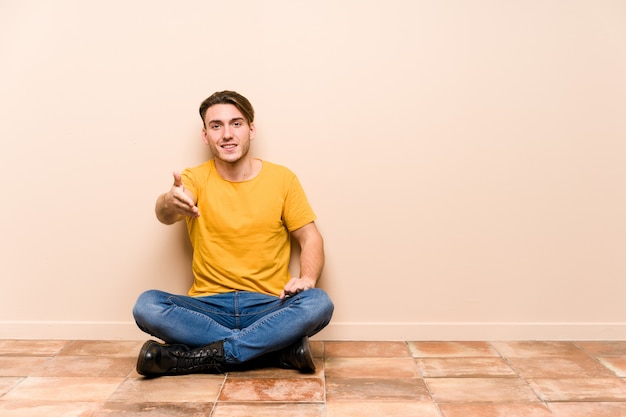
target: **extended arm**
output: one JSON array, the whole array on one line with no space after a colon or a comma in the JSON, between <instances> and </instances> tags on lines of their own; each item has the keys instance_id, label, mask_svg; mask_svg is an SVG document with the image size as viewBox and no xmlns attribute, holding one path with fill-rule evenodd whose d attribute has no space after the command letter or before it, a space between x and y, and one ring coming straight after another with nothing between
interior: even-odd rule
<instances>
[{"instance_id":1,"label":"extended arm","mask_svg":"<svg viewBox=\"0 0 626 417\"><path fill-rule=\"evenodd\" d=\"M200 213L195 203L195 196L190 191L185 189L179 172L173 172L174 183L170 191L159 196L157 200L155 210L157 218L161 223L168 225L173 224L183 219L187 216L194 217L199 217Z\"/></svg>"},{"instance_id":2,"label":"extended arm","mask_svg":"<svg viewBox=\"0 0 626 417\"><path fill-rule=\"evenodd\" d=\"M324 264L324 254L323 239L315 223L312 222L292 232L292 235L299 244L301 249L300 256L300 277L291 279L285 286L280 295L281 300L289 295L293 295L311 288L314 288L322 272Z\"/></svg>"}]
</instances>

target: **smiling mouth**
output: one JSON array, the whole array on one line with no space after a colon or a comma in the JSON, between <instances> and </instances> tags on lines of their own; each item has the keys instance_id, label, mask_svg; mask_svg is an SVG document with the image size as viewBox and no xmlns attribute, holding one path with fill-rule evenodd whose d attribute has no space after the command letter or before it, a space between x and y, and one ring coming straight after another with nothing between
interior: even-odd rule
<instances>
[{"instance_id":1,"label":"smiling mouth","mask_svg":"<svg viewBox=\"0 0 626 417\"><path fill-rule=\"evenodd\" d=\"M235 149L238 146L235 144L224 144L226 145L221 145L221 148L227 150Z\"/></svg>"}]
</instances>

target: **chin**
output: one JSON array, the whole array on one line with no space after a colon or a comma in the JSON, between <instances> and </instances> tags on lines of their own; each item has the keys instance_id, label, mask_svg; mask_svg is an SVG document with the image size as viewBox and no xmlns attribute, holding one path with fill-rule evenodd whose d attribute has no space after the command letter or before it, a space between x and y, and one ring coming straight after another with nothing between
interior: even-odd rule
<instances>
[{"instance_id":1,"label":"chin","mask_svg":"<svg viewBox=\"0 0 626 417\"><path fill-rule=\"evenodd\" d=\"M241 160L242 159L242 155L229 155L223 156L225 155L219 155L218 158L219 159L224 162L227 163L233 164Z\"/></svg>"}]
</instances>

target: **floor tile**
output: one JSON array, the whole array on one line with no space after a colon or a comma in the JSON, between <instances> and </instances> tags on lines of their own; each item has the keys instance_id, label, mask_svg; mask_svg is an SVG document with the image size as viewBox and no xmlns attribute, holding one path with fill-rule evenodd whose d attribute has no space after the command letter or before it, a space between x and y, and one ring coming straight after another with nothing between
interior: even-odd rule
<instances>
[{"instance_id":1,"label":"floor tile","mask_svg":"<svg viewBox=\"0 0 626 417\"><path fill-rule=\"evenodd\" d=\"M98 402L105 402L109 397L118 387L123 382L123 378L98 378L54 377L29 377L24 380L16 387L2 397L2 400L24 400L57 401Z\"/></svg>"},{"instance_id":2,"label":"floor tile","mask_svg":"<svg viewBox=\"0 0 626 417\"><path fill-rule=\"evenodd\" d=\"M537 397L526 383L518 378L427 378L426 382L435 401L442 403L465 403L488 402L512 403L519 402L531 402L538 401Z\"/></svg>"},{"instance_id":3,"label":"floor tile","mask_svg":"<svg viewBox=\"0 0 626 417\"><path fill-rule=\"evenodd\" d=\"M553 417L552 412L543 404L538 403L536 404L441 404L440 407L443 417Z\"/></svg>"},{"instance_id":4,"label":"floor tile","mask_svg":"<svg viewBox=\"0 0 626 417\"><path fill-rule=\"evenodd\" d=\"M398 401L402 400L425 401L430 399L429 393L422 379L414 378L393 379L373 378L326 378L326 397L327 401L375 401L387 400Z\"/></svg>"},{"instance_id":5,"label":"floor tile","mask_svg":"<svg viewBox=\"0 0 626 417\"><path fill-rule=\"evenodd\" d=\"M44 364L52 359L51 357L42 357L4 356L0 356L0 376L28 376L41 369L44 365Z\"/></svg>"},{"instance_id":6,"label":"floor tile","mask_svg":"<svg viewBox=\"0 0 626 417\"><path fill-rule=\"evenodd\" d=\"M252 403L242 404L218 403L211 417L325 417L325 406L322 404L298 403Z\"/></svg>"},{"instance_id":7,"label":"floor tile","mask_svg":"<svg viewBox=\"0 0 626 417\"><path fill-rule=\"evenodd\" d=\"M564 403L549 403L549 406L556 417L622 417L626 416L626 402L611 403L611 402L606 403L600 402L591 403L587 402L566 402Z\"/></svg>"},{"instance_id":8,"label":"floor tile","mask_svg":"<svg viewBox=\"0 0 626 417\"><path fill-rule=\"evenodd\" d=\"M365 403L361 401L353 402L347 402L340 401L336 402L328 402L326 408L326 417L441 417L434 403L430 402L412 402L408 401L400 402L390 401L372 402L372 401Z\"/></svg>"},{"instance_id":9,"label":"floor tile","mask_svg":"<svg viewBox=\"0 0 626 417\"><path fill-rule=\"evenodd\" d=\"M440 377L513 377L517 375L515 371L510 367L504 359L500 358L425 358L417 360L418 366L423 376L435 378Z\"/></svg>"},{"instance_id":10,"label":"floor tile","mask_svg":"<svg viewBox=\"0 0 626 417\"><path fill-rule=\"evenodd\" d=\"M626 356L621 356L619 357L599 357L597 358L600 362L603 365L617 376L619 377L626 378Z\"/></svg>"},{"instance_id":11,"label":"floor tile","mask_svg":"<svg viewBox=\"0 0 626 417\"><path fill-rule=\"evenodd\" d=\"M101 409L94 413L92 417L112 417L116 416L133 417L174 417L178 416L191 417L204 417L209 416L211 411L214 406L212 402L189 402L167 403L154 402L146 403L117 403L113 402L104 404Z\"/></svg>"},{"instance_id":12,"label":"floor tile","mask_svg":"<svg viewBox=\"0 0 626 417\"><path fill-rule=\"evenodd\" d=\"M583 379L538 379L528 380L531 386L540 396L542 400L550 402L561 401L574 401L578 402L591 401L601 401L605 402L620 401L626 401L626 381L618 378L585 378Z\"/></svg>"},{"instance_id":13,"label":"floor tile","mask_svg":"<svg viewBox=\"0 0 626 417\"><path fill-rule=\"evenodd\" d=\"M448 357L495 357L499 356L489 343L480 341L472 342L443 342L431 341L429 342L409 342L408 345L413 357L420 358L432 358L437 357L441 358Z\"/></svg>"},{"instance_id":14,"label":"floor tile","mask_svg":"<svg viewBox=\"0 0 626 417\"><path fill-rule=\"evenodd\" d=\"M558 357L583 356L587 355L577 346L571 342L537 341L515 341L511 342L491 342L492 346L504 357Z\"/></svg>"},{"instance_id":15,"label":"floor tile","mask_svg":"<svg viewBox=\"0 0 626 417\"><path fill-rule=\"evenodd\" d=\"M74 341L67 346L63 351L59 353L59 356L77 356L100 357L109 357L113 358L130 357L136 358L140 350L143 345L144 341L84 341Z\"/></svg>"},{"instance_id":16,"label":"floor tile","mask_svg":"<svg viewBox=\"0 0 626 417\"><path fill-rule=\"evenodd\" d=\"M32 376L47 377L126 377L134 369L136 361L134 358L118 358L88 357L58 356L51 359L36 370L31 373Z\"/></svg>"},{"instance_id":17,"label":"floor tile","mask_svg":"<svg viewBox=\"0 0 626 417\"><path fill-rule=\"evenodd\" d=\"M588 353L595 356L626 356L626 341L589 341L587 342L577 342L575 344Z\"/></svg>"},{"instance_id":18,"label":"floor tile","mask_svg":"<svg viewBox=\"0 0 626 417\"><path fill-rule=\"evenodd\" d=\"M33 340L32 340L0 340L0 356L50 356L55 355L64 349L68 345L72 342L68 341Z\"/></svg>"},{"instance_id":19,"label":"floor tile","mask_svg":"<svg viewBox=\"0 0 626 417\"><path fill-rule=\"evenodd\" d=\"M411 357L410 352L405 342L325 342L325 356L328 357Z\"/></svg>"},{"instance_id":20,"label":"floor tile","mask_svg":"<svg viewBox=\"0 0 626 417\"><path fill-rule=\"evenodd\" d=\"M509 357L508 360L512 367L518 372L520 376L527 379L540 378L547 378L551 379L560 378L594 378L611 377L615 374L592 358L587 356L572 355L567 357L549 357L545 358L513 357Z\"/></svg>"},{"instance_id":21,"label":"floor tile","mask_svg":"<svg viewBox=\"0 0 626 417\"><path fill-rule=\"evenodd\" d=\"M216 401L219 392L223 384L223 376L207 375L187 375L183 376L163 377L150 379L146 378L128 378L110 397L110 402L153 403L197 402L204 403Z\"/></svg>"},{"instance_id":22,"label":"floor tile","mask_svg":"<svg viewBox=\"0 0 626 417\"><path fill-rule=\"evenodd\" d=\"M249 379L243 378L226 379L226 381L219 397L220 402L264 401L281 402L320 402L324 400L324 383L322 379L316 378L301 378L297 379L275 378L251 378Z\"/></svg>"},{"instance_id":23,"label":"floor tile","mask_svg":"<svg viewBox=\"0 0 626 417\"><path fill-rule=\"evenodd\" d=\"M416 362L411 358L327 358L325 364L325 374L327 378L335 378L339 377L350 378L410 378L419 377L419 373Z\"/></svg>"},{"instance_id":24,"label":"floor tile","mask_svg":"<svg viewBox=\"0 0 626 417\"><path fill-rule=\"evenodd\" d=\"M41 401L23 400L25 401L0 401L0 416L5 417L92 417L100 407L100 403L94 402L83 402Z\"/></svg>"}]
</instances>

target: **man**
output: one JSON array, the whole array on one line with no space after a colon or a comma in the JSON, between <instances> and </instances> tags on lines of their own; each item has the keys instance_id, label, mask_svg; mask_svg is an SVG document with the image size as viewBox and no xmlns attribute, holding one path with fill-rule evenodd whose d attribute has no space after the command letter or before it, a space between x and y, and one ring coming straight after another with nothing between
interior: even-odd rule
<instances>
[{"instance_id":1,"label":"man","mask_svg":"<svg viewBox=\"0 0 626 417\"><path fill-rule=\"evenodd\" d=\"M287 168L249 156L249 147L255 136L254 108L246 98L233 91L215 92L200 105L200 113L203 123L202 138L214 157L200 166L173 173L174 183L170 190L158 197L155 210L158 220L168 225L185 220L193 249L192 269L195 281L186 296L151 290L140 295L133 310L138 328L166 342L146 341L139 354L136 371L148 377L206 372L221 372L233 366L252 363L296 369L302 372L313 372L315 368L308 339L329 324L334 305L325 292L316 287L324 262L323 240L314 222L315 217L297 177ZM291 277L289 271L291 237L300 245L300 277Z\"/></svg>"}]
</instances>

